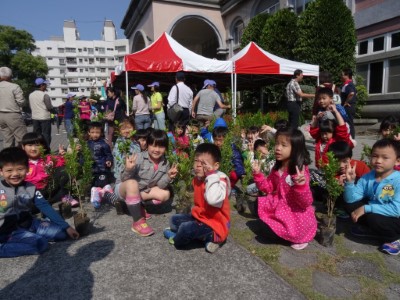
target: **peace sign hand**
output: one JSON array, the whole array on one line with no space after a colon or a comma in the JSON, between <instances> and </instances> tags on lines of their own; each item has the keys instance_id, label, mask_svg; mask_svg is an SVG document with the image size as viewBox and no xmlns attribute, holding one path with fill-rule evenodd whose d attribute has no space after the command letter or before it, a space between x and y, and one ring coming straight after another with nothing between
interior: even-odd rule
<instances>
[{"instance_id":1,"label":"peace sign hand","mask_svg":"<svg viewBox=\"0 0 400 300\"><path fill-rule=\"evenodd\" d=\"M136 155L135 153L131 155L126 157L125 168L125 170L130 171L128 170L132 170L135 167L137 158L137 153Z\"/></svg>"},{"instance_id":2,"label":"peace sign hand","mask_svg":"<svg viewBox=\"0 0 400 300\"><path fill-rule=\"evenodd\" d=\"M173 179L177 176L178 172L178 166L175 162L168 171L168 173L167 173L169 178L172 179Z\"/></svg>"},{"instance_id":3,"label":"peace sign hand","mask_svg":"<svg viewBox=\"0 0 400 300\"><path fill-rule=\"evenodd\" d=\"M357 163L355 161L353 168L349 163L346 169L346 178L347 182L351 182L351 183L355 181L356 177L356 167Z\"/></svg>"},{"instance_id":4,"label":"peace sign hand","mask_svg":"<svg viewBox=\"0 0 400 300\"><path fill-rule=\"evenodd\" d=\"M296 185L304 185L306 183L306 179L304 169L304 165L301 170L296 165L296 173L297 173L294 177L293 175L293 180Z\"/></svg>"}]
</instances>

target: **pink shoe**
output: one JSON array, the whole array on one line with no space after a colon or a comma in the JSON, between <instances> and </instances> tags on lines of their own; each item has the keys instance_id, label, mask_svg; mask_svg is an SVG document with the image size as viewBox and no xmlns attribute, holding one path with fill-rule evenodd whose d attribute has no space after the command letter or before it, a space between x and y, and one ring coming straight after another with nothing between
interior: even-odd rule
<instances>
[{"instance_id":1,"label":"pink shoe","mask_svg":"<svg viewBox=\"0 0 400 300\"><path fill-rule=\"evenodd\" d=\"M145 220L148 220L152 218L152 215L147 212L142 203L141 208L141 214L143 218L144 216Z\"/></svg>"},{"instance_id":2,"label":"pink shoe","mask_svg":"<svg viewBox=\"0 0 400 300\"><path fill-rule=\"evenodd\" d=\"M298 244L292 244L291 247L296 250L301 250L305 249L308 245L308 243L302 243Z\"/></svg>"},{"instance_id":3,"label":"pink shoe","mask_svg":"<svg viewBox=\"0 0 400 300\"><path fill-rule=\"evenodd\" d=\"M71 197L70 195L65 195L62 199L61 201L65 203L68 203L72 206L70 207L75 207L79 206L79 202Z\"/></svg>"},{"instance_id":4,"label":"pink shoe","mask_svg":"<svg viewBox=\"0 0 400 300\"><path fill-rule=\"evenodd\" d=\"M147 224L145 219L143 218L136 222L134 222L132 223L131 230L139 235L144 237L149 236L154 234L154 230Z\"/></svg>"}]
</instances>

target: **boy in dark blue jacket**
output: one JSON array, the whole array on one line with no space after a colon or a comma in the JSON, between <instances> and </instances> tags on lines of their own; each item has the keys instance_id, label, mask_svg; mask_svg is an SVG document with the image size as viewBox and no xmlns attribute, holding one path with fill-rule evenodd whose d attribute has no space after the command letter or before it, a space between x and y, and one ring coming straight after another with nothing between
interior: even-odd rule
<instances>
[{"instance_id":1,"label":"boy in dark blue jacket","mask_svg":"<svg viewBox=\"0 0 400 300\"><path fill-rule=\"evenodd\" d=\"M23 149L15 147L3 149L0 153L0 175L2 178L0 182L0 257L13 257L43 253L48 247L48 242L64 240L68 236L73 239L79 238L79 233L61 218L61 216L53 209L42 195L33 184L25 181L26 174L28 173L28 157ZM36 206L50 220L41 220L32 216L31 212L32 206Z\"/></svg>"}]
</instances>

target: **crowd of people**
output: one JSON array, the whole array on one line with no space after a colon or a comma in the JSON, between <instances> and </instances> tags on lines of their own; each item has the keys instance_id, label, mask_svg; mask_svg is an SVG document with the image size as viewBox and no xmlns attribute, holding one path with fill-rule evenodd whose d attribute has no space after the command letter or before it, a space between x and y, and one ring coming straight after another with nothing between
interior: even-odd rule
<instances>
[{"instance_id":1,"label":"crowd of people","mask_svg":"<svg viewBox=\"0 0 400 300\"><path fill-rule=\"evenodd\" d=\"M230 127L223 118L224 110L230 108L216 88L216 81L206 79L202 90L195 95L185 83L185 75L181 72L176 73L176 84L171 87L165 112L158 81L148 85L152 96L148 97L143 84L133 86L133 115L127 114L125 101L114 87L107 88L107 98L96 101L85 96L67 95L63 113L65 128L70 138L74 138L74 123L78 122L83 130L93 159L93 179L90 191L90 201L96 209L106 202L115 206L118 213L122 202L133 219L130 228L137 236L145 237L153 235L155 230L149 225L151 216L145 208L149 205L159 205L168 201L173 193L172 184L180 171L178 163L170 164L166 155L185 156L194 151L192 181L194 195L191 213L173 215L163 234L170 244L180 248L196 240L204 243L206 251L213 253L224 244L229 234L231 201L241 213L244 208L237 195L244 188L238 183L251 173L251 179L244 192L258 198L258 216L271 232L297 250L305 249L317 233L317 222L313 202L323 200L324 189L322 167L328 162L327 153L331 151L341 165L336 178L344 188L341 205L343 217L350 217L355 224L351 231L354 235L378 238L383 241L381 251L394 255L400 254L400 151L399 120L391 115L381 122L381 138L372 147L370 165L352 159L352 150L356 143L352 118L357 95L351 79L351 70L344 70L341 104L335 104L336 89L327 78L313 95L303 93L297 84L302 78L302 70L295 70L293 80L287 85L289 120L277 120L273 127L266 125L243 128L243 135L228 139ZM33 132L20 134L5 140L5 147L0 154L0 258L41 253L48 248L48 242L80 237L79 233L64 221L50 204L61 201L76 206L78 201L67 187L68 175L65 171L65 156L68 151L79 151L82 145L66 148L60 146L56 154L50 153L51 136L48 132L48 122L53 108L45 91L48 82L39 77L35 82L37 89L28 97L35 117ZM298 129L298 115L302 97L315 97L310 134L315 140L315 168L310 167L311 161L303 132ZM18 87L3 79L0 83L0 96L5 93L2 84L9 90L15 92L14 114L18 113L21 100ZM221 171L223 147L230 148L232 170ZM46 188L51 176L57 176L56 186L49 192ZM0 69L2 77L11 78L9 72ZM95 112L104 114L102 120L94 119ZM251 170L245 168L245 159L251 162ZM36 217L38 210L44 215L44 219ZM166 114L169 118L167 132ZM13 130L8 126L10 137ZM0 109L1 114L9 113Z\"/></svg>"}]
</instances>

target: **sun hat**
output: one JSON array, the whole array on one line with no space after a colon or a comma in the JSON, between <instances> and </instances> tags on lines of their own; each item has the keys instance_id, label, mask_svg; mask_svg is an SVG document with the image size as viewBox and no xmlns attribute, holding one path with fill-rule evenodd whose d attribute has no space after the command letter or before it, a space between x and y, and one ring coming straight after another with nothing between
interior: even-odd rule
<instances>
[{"instance_id":1,"label":"sun hat","mask_svg":"<svg viewBox=\"0 0 400 300\"><path fill-rule=\"evenodd\" d=\"M136 89L140 91L144 91L144 86L140 84L136 84L138 85L131 87L131 89Z\"/></svg>"},{"instance_id":2,"label":"sun hat","mask_svg":"<svg viewBox=\"0 0 400 300\"><path fill-rule=\"evenodd\" d=\"M68 93L66 96L67 100L68 99L72 97L75 97L77 95L74 93Z\"/></svg>"},{"instance_id":3,"label":"sun hat","mask_svg":"<svg viewBox=\"0 0 400 300\"><path fill-rule=\"evenodd\" d=\"M50 83L50 82L42 78L36 78L35 83L36 86L39 86L43 84L49 85Z\"/></svg>"},{"instance_id":4,"label":"sun hat","mask_svg":"<svg viewBox=\"0 0 400 300\"><path fill-rule=\"evenodd\" d=\"M212 87L215 83L215 81L207 79L204 81L204 85L203 88L204 90L207 86L212 85Z\"/></svg>"},{"instance_id":5,"label":"sun hat","mask_svg":"<svg viewBox=\"0 0 400 300\"><path fill-rule=\"evenodd\" d=\"M148 87L152 87L156 86L159 87L160 85L160 83L158 82L154 82L149 85L148 86Z\"/></svg>"}]
</instances>

